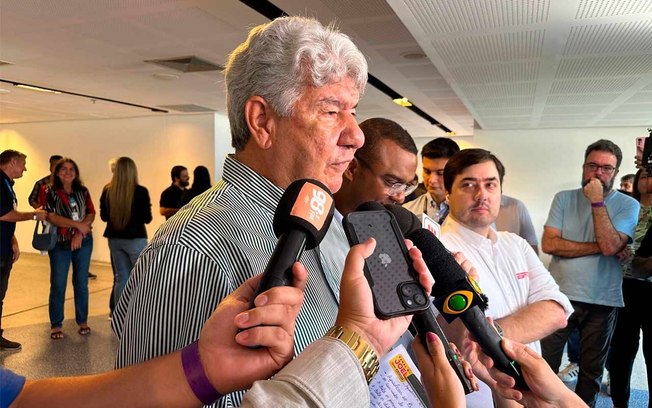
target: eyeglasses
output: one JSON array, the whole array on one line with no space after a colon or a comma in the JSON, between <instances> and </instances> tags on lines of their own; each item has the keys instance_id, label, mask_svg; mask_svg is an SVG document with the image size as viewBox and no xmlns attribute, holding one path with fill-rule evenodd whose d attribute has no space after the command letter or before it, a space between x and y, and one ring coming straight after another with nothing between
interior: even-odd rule
<instances>
[{"instance_id":1,"label":"eyeglasses","mask_svg":"<svg viewBox=\"0 0 652 408\"><path fill-rule=\"evenodd\" d=\"M387 188L387 193L390 197L401 193L406 196L410 194L415 191L418 185L418 178L413 179L410 183L403 183L388 179L384 176L380 176L374 172L370 165L364 160L359 157L355 156L355 159L365 166L375 177L380 177L383 182Z\"/></svg>"},{"instance_id":2,"label":"eyeglasses","mask_svg":"<svg viewBox=\"0 0 652 408\"><path fill-rule=\"evenodd\" d=\"M610 165L599 165L595 163L590 162L584 164L584 168L587 170L596 172L599 168L603 173L609 175L614 172L616 168Z\"/></svg>"}]
</instances>

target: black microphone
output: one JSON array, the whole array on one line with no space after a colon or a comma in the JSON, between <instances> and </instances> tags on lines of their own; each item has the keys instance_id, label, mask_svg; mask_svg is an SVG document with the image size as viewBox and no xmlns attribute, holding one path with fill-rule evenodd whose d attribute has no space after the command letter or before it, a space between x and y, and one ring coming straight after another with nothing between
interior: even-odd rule
<instances>
[{"instance_id":1,"label":"black microphone","mask_svg":"<svg viewBox=\"0 0 652 408\"><path fill-rule=\"evenodd\" d=\"M410 239L422 252L424 260L435 280L432 293L435 298L434 304L445 319L449 323L459 317L467 329L472 334L484 353L493 359L496 368L513 377L518 387L523 390L529 390L518 363L508 358L502 349L501 344L502 337L487 320L484 311L487 305L487 299L475 281L461 268L452 255L431 232L422 228L415 228L413 223L399 223L399 227L404 231L406 238ZM394 213L405 211L410 212L402 207L392 206L387 209Z\"/></svg>"},{"instance_id":2,"label":"black microphone","mask_svg":"<svg viewBox=\"0 0 652 408\"><path fill-rule=\"evenodd\" d=\"M274 232L278 239L276 246L264 270L260 284L254 296L251 301L250 308L254 307L254 299L261 293L273 287L291 285L293 280L292 266L298 260L305 249L313 249L320 243L326 234L330 225L334 211L333 196L327 187L320 182L312 179L302 179L293 182L287 188L281 198L274 215L273 226Z\"/></svg>"}]
</instances>

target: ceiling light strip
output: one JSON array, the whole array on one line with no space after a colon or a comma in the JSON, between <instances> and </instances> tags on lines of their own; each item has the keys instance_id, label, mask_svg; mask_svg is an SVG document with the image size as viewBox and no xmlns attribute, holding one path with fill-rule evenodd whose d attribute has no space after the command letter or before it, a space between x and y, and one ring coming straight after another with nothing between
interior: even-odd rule
<instances>
[{"instance_id":1,"label":"ceiling light strip","mask_svg":"<svg viewBox=\"0 0 652 408\"><path fill-rule=\"evenodd\" d=\"M32 84L28 84L4 79L0 79L0 83L1 82L7 83L15 86L20 87L30 88L36 90L40 90L46 92L58 93L82 97L87 98L91 100L98 100L134 107L145 109L153 112L164 113L168 113L168 111L162 109L117 100L106 98L83 94L68 91L46 87L41 86Z\"/></svg>"},{"instance_id":2,"label":"ceiling light strip","mask_svg":"<svg viewBox=\"0 0 652 408\"><path fill-rule=\"evenodd\" d=\"M267 0L241 0L239 1L270 20L283 16L290 16L285 12ZM403 96L398 93L370 73L368 75L368 83L387 95L393 100L403 98ZM405 108L410 110L433 125L437 126L445 132L449 133L452 132L450 129L413 104Z\"/></svg>"}]
</instances>

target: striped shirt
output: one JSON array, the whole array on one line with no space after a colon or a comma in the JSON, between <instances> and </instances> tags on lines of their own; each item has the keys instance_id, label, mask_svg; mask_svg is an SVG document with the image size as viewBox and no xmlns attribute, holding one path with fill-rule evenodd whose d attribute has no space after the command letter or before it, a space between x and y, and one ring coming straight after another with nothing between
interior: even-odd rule
<instances>
[{"instance_id":1,"label":"striped shirt","mask_svg":"<svg viewBox=\"0 0 652 408\"><path fill-rule=\"evenodd\" d=\"M161 227L140 256L114 312L112 326L119 339L119 346L116 361L117 368L135 364L182 348L198 338L202 327L219 302L249 278L263 271L278 241L273 232L273 216L283 191L268 180L231 157L226 157L222 178L214 187L194 199ZM309 272L303 305L295 328L295 350L297 354L309 344L322 336L334 323L338 307L339 287L344 261L341 250L333 245L348 245L345 239L324 241L317 249L304 252L300 260ZM216 406L238 406L243 393L234 393L222 398ZM342 227L334 219L327 236L337 232L343 237Z\"/></svg>"}]
</instances>

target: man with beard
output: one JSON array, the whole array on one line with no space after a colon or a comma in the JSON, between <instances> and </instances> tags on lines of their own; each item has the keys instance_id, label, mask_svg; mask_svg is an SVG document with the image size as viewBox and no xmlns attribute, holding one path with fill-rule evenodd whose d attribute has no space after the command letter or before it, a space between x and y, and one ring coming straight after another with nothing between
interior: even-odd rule
<instances>
[{"instance_id":1,"label":"man with beard","mask_svg":"<svg viewBox=\"0 0 652 408\"><path fill-rule=\"evenodd\" d=\"M486 314L494 319L494 324L499 332L507 337L530 345L535 351L540 352L539 340L565 325L566 321L572 310L569 300L560 290L551 275L525 240L514 233L495 230L494 225L500 210L502 185L505 169L500 160L489 151L482 149L465 149L453 155L445 165L443 180L450 212L441 229L441 240L448 250L461 252L476 269L479 284L489 300ZM486 367L475 365L474 372L484 383L479 383L480 391L467 396L467 407L488 407L493 405L489 386L494 388L497 383L487 375ZM466 330L459 320L449 325L444 326L450 339L462 350Z\"/></svg>"},{"instance_id":2,"label":"man with beard","mask_svg":"<svg viewBox=\"0 0 652 408\"><path fill-rule=\"evenodd\" d=\"M580 333L580 370L575 391L591 408L595 405L607 356L607 352L615 324L617 308L623 307L622 284L622 267L616 256L632 240L637 222L639 204L632 198L612 189L622 158L621 148L609 140L599 140L587 147L583 167L581 188L557 193L552 203L542 240L543 252L553 255L549 268L562 290L570 299L575 311L569 318L567 326L542 340L543 356L554 371L558 371L564 346L570 333L577 327Z\"/></svg>"},{"instance_id":3,"label":"man with beard","mask_svg":"<svg viewBox=\"0 0 652 408\"><path fill-rule=\"evenodd\" d=\"M177 165L172 168L171 173L172 184L161 193L160 202L160 214L168 219L178 212L182 205L182 198L187 186L189 185L189 176L187 168L181 165Z\"/></svg>"}]
</instances>

